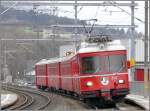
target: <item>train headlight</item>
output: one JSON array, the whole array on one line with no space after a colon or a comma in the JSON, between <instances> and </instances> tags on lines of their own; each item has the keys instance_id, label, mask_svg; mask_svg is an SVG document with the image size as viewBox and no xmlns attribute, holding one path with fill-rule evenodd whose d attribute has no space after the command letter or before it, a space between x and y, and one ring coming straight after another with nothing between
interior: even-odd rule
<instances>
[{"instance_id":1,"label":"train headlight","mask_svg":"<svg viewBox=\"0 0 150 111\"><path fill-rule=\"evenodd\" d=\"M123 80L118 80L118 83L122 84L126 82Z\"/></svg>"},{"instance_id":2,"label":"train headlight","mask_svg":"<svg viewBox=\"0 0 150 111\"><path fill-rule=\"evenodd\" d=\"M89 87L93 85L93 82L89 81L86 83L86 87L87 86Z\"/></svg>"}]
</instances>

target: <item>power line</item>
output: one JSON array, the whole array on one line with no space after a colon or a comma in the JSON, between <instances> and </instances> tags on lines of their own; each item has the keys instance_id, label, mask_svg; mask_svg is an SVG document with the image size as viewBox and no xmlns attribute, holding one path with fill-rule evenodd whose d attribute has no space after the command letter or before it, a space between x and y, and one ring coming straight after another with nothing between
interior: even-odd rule
<instances>
[{"instance_id":1,"label":"power line","mask_svg":"<svg viewBox=\"0 0 150 111\"><path fill-rule=\"evenodd\" d=\"M98 5L94 18L96 18L98 14L99 7Z\"/></svg>"},{"instance_id":2,"label":"power line","mask_svg":"<svg viewBox=\"0 0 150 111\"><path fill-rule=\"evenodd\" d=\"M1 11L0 16L7 12L8 11L16 5L18 4L18 1L16 2L11 6L2 12Z\"/></svg>"},{"instance_id":3,"label":"power line","mask_svg":"<svg viewBox=\"0 0 150 111\"><path fill-rule=\"evenodd\" d=\"M129 15L132 16L131 13L130 13L124 9L122 8L118 5L117 4L116 2L109 2L113 4L112 5L117 7L124 12ZM134 16L135 19L143 23L146 23L144 21Z\"/></svg>"},{"instance_id":4,"label":"power line","mask_svg":"<svg viewBox=\"0 0 150 111\"><path fill-rule=\"evenodd\" d=\"M82 5L78 11L78 14L83 8L83 7Z\"/></svg>"}]
</instances>

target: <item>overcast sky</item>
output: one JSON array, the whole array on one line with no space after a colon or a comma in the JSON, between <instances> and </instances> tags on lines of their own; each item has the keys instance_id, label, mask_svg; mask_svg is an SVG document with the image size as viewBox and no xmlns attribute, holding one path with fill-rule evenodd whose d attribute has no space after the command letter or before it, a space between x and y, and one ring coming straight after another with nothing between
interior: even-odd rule
<instances>
[{"instance_id":1,"label":"overcast sky","mask_svg":"<svg viewBox=\"0 0 150 111\"><path fill-rule=\"evenodd\" d=\"M120 7L120 8L113 6L89 6L83 7L79 6L78 9L78 19L84 20L89 19L98 19L98 20L97 24L104 25L108 24L111 25L130 25L131 23L131 17L130 12L131 14L131 8L129 7ZM138 21L139 20L135 19L135 24L138 25L138 28L135 29L139 32L143 32L144 34L144 23L142 21L144 21L144 2L142 1L138 1L138 6L136 6L135 11L135 17L141 20L141 21ZM63 16L71 18L74 18L74 7L72 6L59 6L58 9L58 16ZM42 10L44 12L50 12L50 8L47 6L48 7L43 6L45 7L38 7L37 10ZM23 7L20 7L20 9L23 9ZM33 7L27 7L30 9ZM122 3L124 3L123 1ZM129 1L128 3L130 3Z\"/></svg>"},{"instance_id":2,"label":"overcast sky","mask_svg":"<svg viewBox=\"0 0 150 111\"><path fill-rule=\"evenodd\" d=\"M108 24L112 25L110 24L117 25L130 25L131 21L131 15L128 15L126 12L127 12L131 13L131 8L129 7L120 7L125 10L127 11L125 12L120 9L117 7L112 7L114 6L108 7L101 7L103 6L97 7L92 6L90 7L78 7L78 9L82 8L81 9L78 14L78 18L81 19L96 19L94 18L98 19L98 22L96 23L103 25ZM137 1L138 5L135 10L135 17L143 21L144 21L144 2L138 2ZM138 28L135 29L139 31L140 32L144 32L144 23L135 19L135 24L138 25ZM74 18L74 13L59 13L59 16L65 16L69 17ZM60 7L61 9L71 11L73 12L74 11L72 7Z\"/></svg>"}]
</instances>

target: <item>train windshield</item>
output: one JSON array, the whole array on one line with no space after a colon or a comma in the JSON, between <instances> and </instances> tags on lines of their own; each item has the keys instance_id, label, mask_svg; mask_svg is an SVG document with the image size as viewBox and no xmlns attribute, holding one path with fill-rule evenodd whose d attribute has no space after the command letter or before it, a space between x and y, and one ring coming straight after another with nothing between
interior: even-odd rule
<instances>
[{"instance_id":1,"label":"train windshield","mask_svg":"<svg viewBox=\"0 0 150 111\"><path fill-rule=\"evenodd\" d=\"M110 55L108 56L102 56L90 57L86 57L82 58L82 73L87 74L85 73L90 73L105 72L119 72L117 73L127 71L126 60L126 55Z\"/></svg>"},{"instance_id":2,"label":"train windshield","mask_svg":"<svg viewBox=\"0 0 150 111\"><path fill-rule=\"evenodd\" d=\"M82 73L94 73L99 72L100 68L99 63L99 57L84 57L86 58L82 58Z\"/></svg>"},{"instance_id":3,"label":"train windshield","mask_svg":"<svg viewBox=\"0 0 150 111\"><path fill-rule=\"evenodd\" d=\"M110 66L109 71L112 72L122 72L127 71L126 57L125 55L111 55L113 56L109 56Z\"/></svg>"}]
</instances>

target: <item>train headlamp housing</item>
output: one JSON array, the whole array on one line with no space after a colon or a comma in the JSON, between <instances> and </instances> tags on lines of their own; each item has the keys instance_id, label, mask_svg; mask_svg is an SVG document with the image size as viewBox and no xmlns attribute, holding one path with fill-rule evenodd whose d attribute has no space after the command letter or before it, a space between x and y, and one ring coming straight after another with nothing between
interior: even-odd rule
<instances>
[{"instance_id":1,"label":"train headlamp housing","mask_svg":"<svg viewBox=\"0 0 150 111\"><path fill-rule=\"evenodd\" d=\"M126 82L123 80L118 80L118 83L123 84Z\"/></svg>"},{"instance_id":2,"label":"train headlamp housing","mask_svg":"<svg viewBox=\"0 0 150 111\"><path fill-rule=\"evenodd\" d=\"M86 83L87 88L88 87L93 86L93 82L89 81Z\"/></svg>"}]
</instances>

